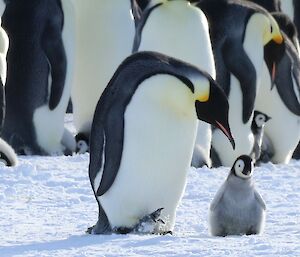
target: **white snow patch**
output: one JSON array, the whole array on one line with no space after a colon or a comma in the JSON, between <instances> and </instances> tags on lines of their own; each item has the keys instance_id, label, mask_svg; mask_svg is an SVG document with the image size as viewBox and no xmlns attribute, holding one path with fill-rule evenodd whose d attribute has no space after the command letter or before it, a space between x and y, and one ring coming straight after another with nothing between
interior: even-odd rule
<instances>
[{"instance_id":1,"label":"white snow patch","mask_svg":"<svg viewBox=\"0 0 300 257\"><path fill-rule=\"evenodd\" d=\"M239 236L232 236L223 238L211 237L208 232L208 210L210 202L229 172L229 168L207 169L190 169L185 194L177 211L176 223L173 236L141 235L116 235L102 236L85 234L85 230L97 222L98 208L90 184L88 176L89 154L64 157L20 157L18 166L12 168L0 167L0 257L19 256L25 257L40 256L62 257L69 256L188 256L259 256L300 256L300 161L292 161L286 165L274 165L269 163L255 169L253 177L257 188L266 202L267 208L266 226L263 235Z\"/></svg>"}]
</instances>

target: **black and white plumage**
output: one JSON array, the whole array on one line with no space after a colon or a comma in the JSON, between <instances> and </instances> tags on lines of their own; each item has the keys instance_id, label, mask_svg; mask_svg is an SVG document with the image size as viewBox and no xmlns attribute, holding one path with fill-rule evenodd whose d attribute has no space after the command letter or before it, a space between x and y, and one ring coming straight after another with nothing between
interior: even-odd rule
<instances>
[{"instance_id":1,"label":"black and white plumage","mask_svg":"<svg viewBox=\"0 0 300 257\"><path fill-rule=\"evenodd\" d=\"M250 156L251 156L254 162L256 163L259 159L261 155L262 145L263 144L264 128L265 125L271 117L270 117L266 114L256 110L254 112L252 124L251 125L251 129L254 136L254 145L253 150Z\"/></svg>"},{"instance_id":2,"label":"black and white plumage","mask_svg":"<svg viewBox=\"0 0 300 257\"><path fill-rule=\"evenodd\" d=\"M62 142L64 131L64 117L69 99L69 91L64 88L66 69L66 61L64 48L61 36L63 24L63 13L60 0L42 0L38 1L32 0L24 1L10 0L6 2L6 7L2 17L2 24L4 28L9 36L9 50L7 56L7 79L5 87L6 95L6 112L2 136L15 150L18 154L36 154L41 155L56 154L62 154L66 149Z\"/></svg>"},{"instance_id":3,"label":"black and white plumage","mask_svg":"<svg viewBox=\"0 0 300 257\"><path fill-rule=\"evenodd\" d=\"M221 128L234 146L234 142L228 124L228 103L225 95L208 74L186 63L159 53L151 52L139 52L127 58L118 68L99 100L94 116L90 140L90 154L89 177L99 208L99 216L97 224L89 230L90 233L101 234L123 231L132 231L141 221L148 220L156 211L161 210L160 219L166 223L158 222L153 229L152 233L165 233L174 229L176 209L184 190L187 172L191 160L197 125L197 119L201 119Z\"/></svg>"},{"instance_id":4,"label":"black and white plumage","mask_svg":"<svg viewBox=\"0 0 300 257\"><path fill-rule=\"evenodd\" d=\"M258 234L262 232L265 221L266 206L261 196L256 189L252 177L254 166L252 159L246 155L242 155L236 159L226 180L218 191L210 205L209 216L209 223L210 231L213 236L242 235Z\"/></svg>"},{"instance_id":5,"label":"black and white plumage","mask_svg":"<svg viewBox=\"0 0 300 257\"><path fill-rule=\"evenodd\" d=\"M297 50L297 40L295 36L297 33L295 27L289 18L285 15L281 13L272 13L280 27L284 40L283 44L279 45L271 42L265 46L264 57L265 62L262 71L263 74L256 102L256 109L269 114L272 118L265 127L265 135L269 138L274 149L274 153L270 161L276 163L288 163L300 139L300 63L299 54ZM288 129L288 133L286 133L287 129L286 124L289 124Z\"/></svg>"},{"instance_id":6,"label":"black and white plumage","mask_svg":"<svg viewBox=\"0 0 300 257\"><path fill-rule=\"evenodd\" d=\"M250 154L253 148L254 138L251 129L251 124L255 103L263 62L263 53L264 47L271 39L281 44L282 38L279 28L275 20L266 10L251 2L234 0L230 1L210 0L202 0L197 2L197 6L201 8L208 20L215 60L216 68L216 79L224 90L229 99L229 121L232 127L232 131L236 139L236 148L234 152L218 129L213 131L212 144L216 153L224 166L230 166L237 157L242 154Z\"/></svg>"}]
</instances>

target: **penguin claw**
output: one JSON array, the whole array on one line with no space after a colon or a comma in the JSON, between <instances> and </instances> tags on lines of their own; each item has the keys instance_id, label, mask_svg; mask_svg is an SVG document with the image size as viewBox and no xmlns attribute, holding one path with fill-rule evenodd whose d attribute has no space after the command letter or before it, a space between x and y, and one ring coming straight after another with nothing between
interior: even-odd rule
<instances>
[{"instance_id":1,"label":"penguin claw","mask_svg":"<svg viewBox=\"0 0 300 257\"><path fill-rule=\"evenodd\" d=\"M88 234L93 234L93 228L96 226L94 226L87 228L87 229L85 233Z\"/></svg>"}]
</instances>

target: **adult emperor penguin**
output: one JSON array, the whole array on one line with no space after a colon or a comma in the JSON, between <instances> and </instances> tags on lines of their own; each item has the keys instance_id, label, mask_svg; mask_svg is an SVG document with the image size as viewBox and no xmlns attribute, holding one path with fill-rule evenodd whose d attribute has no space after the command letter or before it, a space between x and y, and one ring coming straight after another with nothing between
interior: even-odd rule
<instances>
[{"instance_id":1,"label":"adult emperor penguin","mask_svg":"<svg viewBox=\"0 0 300 257\"><path fill-rule=\"evenodd\" d=\"M260 81L262 65L263 65L263 46L272 39L279 43L282 43L282 37L276 22L266 10L252 3L244 1L208 0L203 0L197 4L207 16L215 59L216 65L216 79L224 90L228 97L229 103L229 119L236 142L236 149L233 151L219 130L217 129L213 131L213 135L212 144L222 164L229 167L239 155L244 154L249 155L253 149L254 139L251 129L251 125L257 89Z\"/></svg>"},{"instance_id":2,"label":"adult emperor penguin","mask_svg":"<svg viewBox=\"0 0 300 257\"><path fill-rule=\"evenodd\" d=\"M256 164L259 159L260 159L262 148L264 134L264 130L265 124L269 121L271 117L270 117L266 114L256 110L254 111L253 120L251 125L251 129L254 136L254 145L253 150L251 154L251 158L252 158L255 164Z\"/></svg>"},{"instance_id":3,"label":"adult emperor penguin","mask_svg":"<svg viewBox=\"0 0 300 257\"><path fill-rule=\"evenodd\" d=\"M7 56L7 61L8 65L7 69L6 94L6 112L2 136L15 150L18 154L61 154L65 149L61 142L64 138L63 136L67 134L64 129L64 116L69 98L69 90L65 90L64 86L66 69L66 64L65 53L61 37L61 33L63 24L63 15L60 0L30 0L26 1L8 0L6 3L6 8L2 17L3 27L6 31L10 40L9 50Z\"/></svg>"},{"instance_id":4,"label":"adult emperor penguin","mask_svg":"<svg viewBox=\"0 0 300 257\"><path fill-rule=\"evenodd\" d=\"M88 139L90 132L91 126L95 108L100 96L120 63L131 53L135 30L135 25L131 9L132 1L128 0L77 0L72 2L75 16L75 48L73 84L71 96L73 105L73 113L74 123L77 133L84 134Z\"/></svg>"},{"instance_id":5,"label":"adult emperor penguin","mask_svg":"<svg viewBox=\"0 0 300 257\"><path fill-rule=\"evenodd\" d=\"M234 142L228 125L228 103L225 95L208 74L191 65L156 52L139 52L127 58L119 67L100 98L95 112L90 139L90 154L89 177L99 208L99 218L97 224L88 231L92 233L99 234L115 232L130 232L147 220L153 225L153 217L157 221L151 233L164 233L173 230L176 209L185 189L187 172L191 160L197 125L197 118L218 126L226 135L234 147Z\"/></svg>"},{"instance_id":6,"label":"adult emperor penguin","mask_svg":"<svg viewBox=\"0 0 300 257\"><path fill-rule=\"evenodd\" d=\"M207 20L203 12L185 0L178 0L174 1L166 0L152 0L144 12L136 32L133 52L149 50L163 53L190 63L207 72L215 79L215 67ZM194 153L192 165L198 167L204 164L210 166L210 156L211 140L212 134L210 125L202 121L199 121Z\"/></svg>"},{"instance_id":7,"label":"adult emperor penguin","mask_svg":"<svg viewBox=\"0 0 300 257\"><path fill-rule=\"evenodd\" d=\"M294 33L290 33L293 25L286 15L278 13L272 13L281 28L284 39L284 44L280 47L272 42L265 46L265 63L263 67L263 73L262 82L257 99L256 108L264 112L269 114L272 118L265 127L265 133L270 139L274 148L274 154L270 160L275 163L288 163L300 139L300 61L296 46L293 42L293 36L296 32L294 27ZM278 59L276 64L272 61L277 54ZM288 134L286 134L286 124L289 124ZM276 67L276 74L273 73L273 67ZM291 36L287 36L286 32ZM281 136L285 134L284 138Z\"/></svg>"},{"instance_id":8,"label":"adult emperor penguin","mask_svg":"<svg viewBox=\"0 0 300 257\"><path fill-rule=\"evenodd\" d=\"M254 166L252 159L246 155L242 155L235 161L229 174L226 180L218 191L210 205L209 214L209 225L210 231L213 236L242 235L258 234L262 232L264 226L266 206L261 196L255 188L252 177Z\"/></svg>"}]
</instances>

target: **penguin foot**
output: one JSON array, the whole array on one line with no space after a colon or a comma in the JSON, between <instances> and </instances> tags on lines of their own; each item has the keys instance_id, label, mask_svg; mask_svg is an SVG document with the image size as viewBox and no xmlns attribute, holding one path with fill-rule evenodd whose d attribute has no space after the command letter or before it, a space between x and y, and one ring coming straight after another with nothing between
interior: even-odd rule
<instances>
[{"instance_id":1,"label":"penguin foot","mask_svg":"<svg viewBox=\"0 0 300 257\"><path fill-rule=\"evenodd\" d=\"M159 225L163 224L164 226L165 222L161 219L159 218L161 214L161 213L164 208L160 208L148 215L146 215L142 218L140 219L138 224L133 228L133 232L138 233L162 234L161 233L158 229Z\"/></svg>"}]
</instances>

